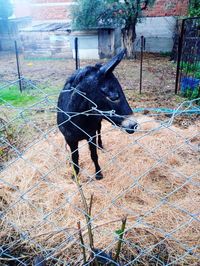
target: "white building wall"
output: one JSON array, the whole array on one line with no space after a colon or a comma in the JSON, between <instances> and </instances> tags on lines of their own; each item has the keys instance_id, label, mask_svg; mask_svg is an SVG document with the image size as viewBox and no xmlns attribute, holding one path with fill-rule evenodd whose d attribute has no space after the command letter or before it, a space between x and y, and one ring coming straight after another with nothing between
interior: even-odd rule
<instances>
[{"instance_id":1,"label":"white building wall","mask_svg":"<svg viewBox=\"0 0 200 266\"><path fill-rule=\"evenodd\" d=\"M140 38L143 34L146 40L146 51L149 52L171 52L173 45L173 37L176 24L176 18L174 17L147 17L142 19L140 23L137 24L136 29L137 38L135 44L136 51L140 51Z\"/></svg>"},{"instance_id":2,"label":"white building wall","mask_svg":"<svg viewBox=\"0 0 200 266\"><path fill-rule=\"evenodd\" d=\"M75 57L74 39L77 37L78 37L78 55L80 59L99 59L98 42L98 32L96 31L91 32L87 31L85 32L73 32L70 37L70 41L73 54L73 57Z\"/></svg>"}]
</instances>

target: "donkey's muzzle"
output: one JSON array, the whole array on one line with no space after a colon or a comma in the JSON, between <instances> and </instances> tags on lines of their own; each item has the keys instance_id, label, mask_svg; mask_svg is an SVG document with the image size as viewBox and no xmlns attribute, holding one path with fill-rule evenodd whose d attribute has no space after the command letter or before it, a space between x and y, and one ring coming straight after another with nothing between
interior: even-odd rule
<instances>
[{"instance_id":1,"label":"donkey's muzzle","mask_svg":"<svg viewBox=\"0 0 200 266\"><path fill-rule=\"evenodd\" d=\"M129 117L124 120L123 121L121 125L124 130L128 133L130 134L134 133L137 129L138 127L138 123L132 118L134 117L129 116L131 117Z\"/></svg>"},{"instance_id":2,"label":"donkey's muzzle","mask_svg":"<svg viewBox=\"0 0 200 266\"><path fill-rule=\"evenodd\" d=\"M130 134L134 133L137 129L138 128L138 124L136 122L133 126L132 124L129 128L124 128L126 132Z\"/></svg>"}]
</instances>

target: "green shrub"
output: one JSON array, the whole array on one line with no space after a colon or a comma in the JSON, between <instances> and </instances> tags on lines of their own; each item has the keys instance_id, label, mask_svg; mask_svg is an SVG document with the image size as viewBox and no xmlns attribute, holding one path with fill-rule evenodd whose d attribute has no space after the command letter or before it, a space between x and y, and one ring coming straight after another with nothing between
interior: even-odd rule
<instances>
[{"instance_id":1,"label":"green shrub","mask_svg":"<svg viewBox=\"0 0 200 266\"><path fill-rule=\"evenodd\" d=\"M182 96L188 98L190 100L194 100L198 98L200 98L200 87L197 87L193 89L189 87L188 86L184 92L182 92ZM197 99L196 104L200 105L200 100L198 100Z\"/></svg>"},{"instance_id":2,"label":"green shrub","mask_svg":"<svg viewBox=\"0 0 200 266\"><path fill-rule=\"evenodd\" d=\"M200 79L200 62L195 63L183 62L182 65L182 72L187 74L188 77L190 75L195 78Z\"/></svg>"},{"instance_id":3,"label":"green shrub","mask_svg":"<svg viewBox=\"0 0 200 266\"><path fill-rule=\"evenodd\" d=\"M191 0L188 2L190 2L189 6L189 10L188 14L189 12L189 17L200 17L200 1L198 0Z\"/></svg>"}]
</instances>

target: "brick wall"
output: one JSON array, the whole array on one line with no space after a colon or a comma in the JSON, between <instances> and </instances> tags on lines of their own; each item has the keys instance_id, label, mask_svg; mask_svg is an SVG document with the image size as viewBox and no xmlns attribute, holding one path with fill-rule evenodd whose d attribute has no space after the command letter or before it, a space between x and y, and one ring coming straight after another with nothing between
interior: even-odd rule
<instances>
[{"instance_id":1,"label":"brick wall","mask_svg":"<svg viewBox=\"0 0 200 266\"><path fill-rule=\"evenodd\" d=\"M32 11L31 14L33 18L33 20L40 20L38 21L47 20L70 20L70 9L69 7L59 6L53 6L45 7L47 6L43 6L39 7L32 7Z\"/></svg>"},{"instance_id":2,"label":"brick wall","mask_svg":"<svg viewBox=\"0 0 200 266\"><path fill-rule=\"evenodd\" d=\"M188 7L189 0L156 0L156 1L153 7L152 8L148 8L148 11L145 12L145 15L154 17L167 16L183 16L187 15Z\"/></svg>"},{"instance_id":3,"label":"brick wall","mask_svg":"<svg viewBox=\"0 0 200 266\"><path fill-rule=\"evenodd\" d=\"M33 18L33 20L39 21L43 21L60 20L69 21L70 19L70 9L71 5L73 2L73 0L32 0L31 3L31 14Z\"/></svg>"}]
</instances>

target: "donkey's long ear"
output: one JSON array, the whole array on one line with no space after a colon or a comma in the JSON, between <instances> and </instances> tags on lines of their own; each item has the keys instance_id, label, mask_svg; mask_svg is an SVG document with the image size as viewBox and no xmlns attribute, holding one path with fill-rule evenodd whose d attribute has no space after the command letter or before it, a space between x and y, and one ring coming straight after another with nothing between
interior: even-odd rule
<instances>
[{"instance_id":1,"label":"donkey's long ear","mask_svg":"<svg viewBox=\"0 0 200 266\"><path fill-rule=\"evenodd\" d=\"M108 72L112 72L119 63L120 63L124 56L126 52L126 49L123 49L121 52L114 57L108 62L102 66L99 70L99 74L102 75L104 75L108 73Z\"/></svg>"}]
</instances>

